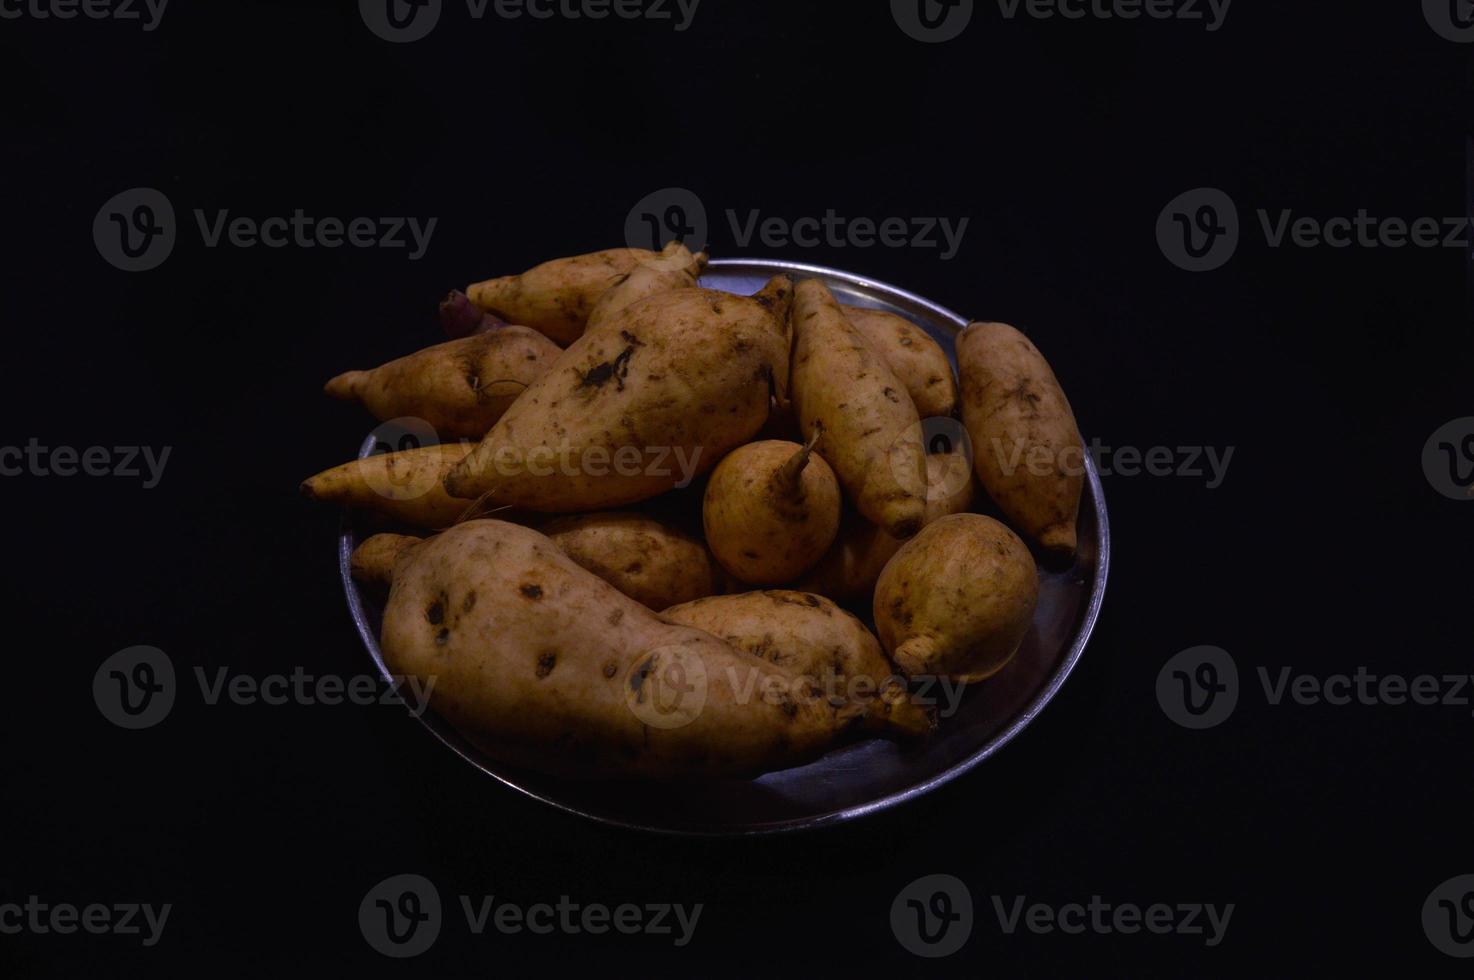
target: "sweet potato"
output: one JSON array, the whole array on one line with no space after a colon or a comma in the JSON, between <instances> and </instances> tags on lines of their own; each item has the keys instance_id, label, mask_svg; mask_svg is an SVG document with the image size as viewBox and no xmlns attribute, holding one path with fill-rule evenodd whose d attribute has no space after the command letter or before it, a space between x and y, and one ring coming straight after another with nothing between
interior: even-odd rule
<instances>
[{"instance_id":1,"label":"sweet potato","mask_svg":"<svg viewBox=\"0 0 1474 980\"><path fill-rule=\"evenodd\" d=\"M385 533L371 536L356 547L350 557L350 573L353 579L364 587L384 595L391 586L395 564L413 548L423 542L422 538L397 534Z\"/></svg>"},{"instance_id":2,"label":"sweet potato","mask_svg":"<svg viewBox=\"0 0 1474 980\"><path fill-rule=\"evenodd\" d=\"M701 599L665 610L662 619L703 630L730 642L735 648L807 677L840 703L851 699L866 702L877 697L885 707L869 715L871 723L888 724L921 736L931 731L934 723L925 710L911 703L906 687L884 655L879 643L861 621L826 598L797 591L771 590Z\"/></svg>"},{"instance_id":3,"label":"sweet potato","mask_svg":"<svg viewBox=\"0 0 1474 980\"><path fill-rule=\"evenodd\" d=\"M655 259L640 262L632 272L617 280L598 300L588 318L585 330L594 329L620 311L645 298L675 289L696 287L709 258L704 252L693 255L681 242L673 241Z\"/></svg>"},{"instance_id":4,"label":"sweet potato","mask_svg":"<svg viewBox=\"0 0 1474 980\"><path fill-rule=\"evenodd\" d=\"M556 518L540 528L568 557L626 595L655 610L719 593L725 578L705 543L674 526L634 512L602 512L593 514Z\"/></svg>"},{"instance_id":5,"label":"sweet potato","mask_svg":"<svg viewBox=\"0 0 1474 980\"><path fill-rule=\"evenodd\" d=\"M793 397L802 430L808 436L820 431L819 453L833 468L850 499L866 518L895 537L905 539L915 534L923 526L925 503L925 468L919 416L909 394L882 358L847 319L828 289L819 280L806 280L797 286L791 315L796 342L792 372Z\"/></svg>"},{"instance_id":6,"label":"sweet potato","mask_svg":"<svg viewBox=\"0 0 1474 980\"><path fill-rule=\"evenodd\" d=\"M944 676L967 684L991 677L1011 660L1031 626L1040 587L1036 565L1026 545L1003 523L979 514L959 514L938 519L900 549L884 569L877 584L873 607L878 636L898 667L909 676Z\"/></svg>"},{"instance_id":7,"label":"sweet potato","mask_svg":"<svg viewBox=\"0 0 1474 980\"><path fill-rule=\"evenodd\" d=\"M641 262L655 259L658 253L642 249L619 248L549 261L520 274L492 279L469 286L466 291L471 301L484 311L494 314L512 323L524 325L538 330L565 348L582 335L589 315L603 294L622 277L630 274Z\"/></svg>"},{"instance_id":8,"label":"sweet potato","mask_svg":"<svg viewBox=\"0 0 1474 980\"><path fill-rule=\"evenodd\" d=\"M360 403L381 421L410 416L426 421L443 438L482 438L518 396L547 371L563 351L537 331L511 325L496 330L442 343L367 371L350 371L328 381L325 391L333 397Z\"/></svg>"},{"instance_id":9,"label":"sweet potato","mask_svg":"<svg viewBox=\"0 0 1474 980\"><path fill-rule=\"evenodd\" d=\"M841 493L832 471L822 458L812 455L814 439L807 446L781 441L752 442L735 450L715 468L704 494L703 523L707 541L718 561L734 578L751 585L777 585L791 582L819 560L834 541L840 522Z\"/></svg>"},{"instance_id":10,"label":"sweet potato","mask_svg":"<svg viewBox=\"0 0 1474 980\"><path fill-rule=\"evenodd\" d=\"M447 495L442 485L445 475L471 451L471 444L454 443L436 445L392 453L377 454L337 466L312 477L301 485L302 492L309 498L335 504L357 514L382 521L433 530L450 526L466 511L468 504Z\"/></svg>"},{"instance_id":11,"label":"sweet potato","mask_svg":"<svg viewBox=\"0 0 1474 980\"><path fill-rule=\"evenodd\" d=\"M723 777L747 776L806 763L867 725L867 716L881 710L875 701L833 704L797 674L744 653L704 631L672 624L571 561L545 535L505 522L481 520L464 523L417 547L397 566L383 621L382 652L391 672L433 683L430 706L488 755L512 764L568 776Z\"/></svg>"},{"instance_id":12,"label":"sweet potato","mask_svg":"<svg viewBox=\"0 0 1474 980\"><path fill-rule=\"evenodd\" d=\"M943 348L923 329L904 317L884 311L845 305L842 309L850 322L882 356L895 375L905 386L922 418L953 416L957 410L958 388L953 368Z\"/></svg>"},{"instance_id":13,"label":"sweet potato","mask_svg":"<svg viewBox=\"0 0 1474 980\"><path fill-rule=\"evenodd\" d=\"M727 452L749 441L767 419L772 394L785 399L789 341L785 317L793 289L787 277L778 277L754 298L697 288L660 293L629 306L571 345L551 370L518 399L470 456L450 473L445 484L449 494L549 513L579 512L623 506L654 497L711 470Z\"/></svg>"},{"instance_id":14,"label":"sweet potato","mask_svg":"<svg viewBox=\"0 0 1474 980\"><path fill-rule=\"evenodd\" d=\"M962 382L962 415L973 444L975 470L981 485L1011 522L1049 551L1064 555L1073 554L1077 545L1076 531L1085 469L1083 441L1069 403L1050 366L1035 346L1015 328L1003 323L974 323L958 335L956 344Z\"/></svg>"},{"instance_id":15,"label":"sweet potato","mask_svg":"<svg viewBox=\"0 0 1474 980\"><path fill-rule=\"evenodd\" d=\"M815 567L799 579L796 588L830 597L841 602L870 601L880 572L904 543L849 509L843 516L835 543ZM967 458L960 452L927 456L928 492L925 520L928 524L942 517L967 510L973 503L975 485Z\"/></svg>"}]
</instances>

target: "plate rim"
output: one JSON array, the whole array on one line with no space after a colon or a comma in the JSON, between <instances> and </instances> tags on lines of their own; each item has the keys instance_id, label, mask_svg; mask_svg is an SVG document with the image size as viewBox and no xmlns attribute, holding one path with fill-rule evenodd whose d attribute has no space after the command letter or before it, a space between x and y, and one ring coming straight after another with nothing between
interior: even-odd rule
<instances>
[{"instance_id":1,"label":"plate rim","mask_svg":"<svg viewBox=\"0 0 1474 980\"><path fill-rule=\"evenodd\" d=\"M926 780L863 803L812 816L728 828L674 827L645 824L601 814L550 797L489 766L486 758L430 710L411 715L439 741L480 772L528 798L562 811L603 825L658 835L709 839L776 835L830 827L894 808L932 792L970 772L1012 741L1040 715L1072 674L1094 632L1102 607L1111 565L1111 530L1103 488L1094 460L1086 453L1086 491L1096 516L1098 544L1091 590L1082 612L1080 626L1064 656L1047 681L1007 726L999 730L974 752ZM758 275L786 273L835 281L896 297L962 329L970 322L945 306L889 283L825 266L777 259L733 257L711 260L709 267L732 271L750 267ZM351 577L351 555L354 545L354 529L345 516L340 526L338 547L339 569L351 620L384 681L392 678L364 605L363 594ZM359 447L358 459L369 454L377 441L371 433Z\"/></svg>"}]
</instances>

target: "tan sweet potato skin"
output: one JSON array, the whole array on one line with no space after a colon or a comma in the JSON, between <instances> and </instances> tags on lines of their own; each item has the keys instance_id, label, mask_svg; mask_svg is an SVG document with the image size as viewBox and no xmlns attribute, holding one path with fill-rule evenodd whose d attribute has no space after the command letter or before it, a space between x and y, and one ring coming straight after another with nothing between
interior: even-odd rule
<instances>
[{"instance_id":1,"label":"tan sweet potato skin","mask_svg":"<svg viewBox=\"0 0 1474 980\"><path fill-rule=\"evenodd\" d=\"M884 568L876 587L873 610L878 635L897 666L909 676L943 676L968 684L992 676L1011 660L1032 623L1039 590L1037 567L1026 545L1006 525L983 515L960 514L941 518L904 545Z\"/></svg>"},{"instance_id":2,"label":"tan sweet potato skin","mask_svg":"<svg viewBox=\"0 0 1474 980\"><path fill-rule=\"evenodd\" d=\"M647 262L642 262L626 276L618 280L601 296L587 319L586 330L596 328L617 313L638 301L660 293L675 289L696 287L700 276L706 267L708 259L706 252L692 254L681 242L671 242L657 257Z\"/></svg>"},{"instance_id":3,"label":"tan sweet potato skin","mask_svg":"<svg viewBox=\"0 0 1474 980\"><path fill-rule=\"evenodd\" d=\"M842 500L838 484L828 463L796 443L775 440L752 442L733 451L714 470L704 495L703 521L707 542L722 567L739 581L752 585L769 586L789 583L815 564L831 546L839 528ZM794 468L801 458L805 461L795 477L783 477L784 467Z\"/></svg>"},{"instance_id":4,"label":"tan sweet potato skin","mask_svg":"<svg viewBox=\"0 0 1474 980\"><path fill-rule=\"evenodd\" d=\"M398 561L416 546L422 543L422 538L397 534L384 533L372 536L357 546L350 557L350 573L354 580L364 586L382 594L387 592L392 583L394 569Z\"/></svg>"},{"instance_id":5,"label":"tan sweet potato skin","mask_svg":"<svg viewBox=\"0 0 1474 980\"><path fill-rule=\"evenodd\" d=\"M420 545L398 566L384 616L382 650L391 672L434 682L430 706L493 758L555 774L586 777L746 776L809 762L862 723L865 708L851 704L837 709L818 697L806 696L798 675L743 653L706 632L663 622L656 614L577 565L542 534L499 521L471 521ZM777 686L764 698L764 678Z\"/></svg>"},{"instance_id":6,"label":"tan sweet potato skin","mask_svg":"<svg viewBox=\"0 0 1474 980\"><path fill-rule=\"evenodd\" d=\"M465 462L449 474L446 486L450 494L549 513L568 513L626 506L656 496L681 484L683 462L697 477L711 470L726 453L749 441L766 421L773 392L785 396L789 341L785 316L791 297L791 282L780 276L756 297L742 297L707 289L681 289L652 296L623 310L570 346L550 371L518 399ZM628 461L621 473L612 460L623 449Z\"/></svg>"},{"instance_id":7,"label":"tan sweet potato skin","mask_svg":"<svg viewBox=\"0 0 1474 980\"><path fill-rule=\"evenodd\" d=\"M381 421L410 416L427 422L443 438L482 438L524 390L549 370L563 351L541 333L521 326L506 326L487 332L439 344L367 371L350 371L329 381L325 390L334 397L359 403Z\"/></svg>"},{"instance_id":8,"label":"tan sweet potato skin","mask_svg":"<svg viewBox=\"0 0 1474 980\"><path fill-rule=\"evenodd\" d=\"M815 567L799 579L795 588L827 596L842 602L869 601L873 596L875 585L886 564L904 544L854 511L846 511L835 542ZM928 455L926 462L928 477L928 497L924 521L928 524L942 517L968 510L973 504L976 487L967 458L960 453Z\"/></svg>"},{"instance_id":9,"label":"tan sweet potato skin","mask_svg":"<svg viewBox=\"0 0 1474 980\"><path fill-rule=\"evenodd\" d=\"M681 529L638 513L614 511L558 518L539 528L570 558L629 597L655 610L719 593L722 583L720 569L704 543Z\"/></svg>"},{"instance_id":10,"label":"tan sweet potato skin","mask_svg":"<svg viewBox=\"0 0 1474 980\"><path fill-rule=\"evenodd\" d=\"M865 517L902 540L915 534L924 524L925 493L924 460L919 415L905 387L860 332L850 324L829 290L818 280L806 280L797 286L791 318L796 340L792 372L793 398L804 435L823 430L818 450L834 470L850 499Z\"/></svg>"},{"instance_id":11,"label":"tan sweet potato skin","mask_svg":"<svg viewBox=\"0 0 1474 980\"><path fill-rule=\"evenodd\" d=\"M467 295L478 307L511 323L526 325L541 332L565 348L583 333L588 318L598 300L622 276L628 275L642 262L657 258L657 252L641 249L619 248L549 261L520 274L487 280L467 287Z\"/></svg>"},{"instance_id":12,"label":"tan sweet potato skin","mask_svg":"<svg viewBox=\"0 0 1474 980\"><path fill-rule=\"evenodd\" d=\"M300 489L309 498L335 504L359 515L382 521L433 530L450 526L465 512L468 503L448 496L442 486L445 475L468 455L473 447L468 443L448 443L393 453L378 454L329 469L304 482Z\"/></svg>"},{"instance_id":13,"label":"tan sweet potato skin","mask_svg":"<svg viewBox=\"0 0 1474 980\"><path fill-rule=\"evenodd\" d=\"M906 387L921 418L954 416L958 406L958 387L953 369L944 349L925 330L903 317L889 312L844 305L843 309L848 319L883 357L895 375Z\"/></svg>"},{"instance_id":14,"label":"tan sweet potato skin","mask_svg":"<svg viewBox=\"0 0 1474 980\"><path fill-rule=\"evenodd\" d=\"M842 698L881 699L881 706L869 717L917 735L928 734L934 726L926 711L911 703L904 685L885 656L877 639L858 618L821 596L790 590L768 590L702 599L664 610L662 619L703 630L729 642L739 650L812 679L824 690Z\"/></svg>"},{"instance_id":15,"label":"tan sweet potato skin","mask_svg":"<svg viewBox=\"0 0 1474 980\"><path fill-rule=\"evenodd\" d=\"M1077 547L1076 529L1084 480L1084 444L1069 403L1050 366L1035 346L1015 328L1003 323L973 323L956 337L961 379L963 421L972 440L976 473L981 484L1009 520L1048 551L1071 555Z\"/></svg>"}]
</instances>

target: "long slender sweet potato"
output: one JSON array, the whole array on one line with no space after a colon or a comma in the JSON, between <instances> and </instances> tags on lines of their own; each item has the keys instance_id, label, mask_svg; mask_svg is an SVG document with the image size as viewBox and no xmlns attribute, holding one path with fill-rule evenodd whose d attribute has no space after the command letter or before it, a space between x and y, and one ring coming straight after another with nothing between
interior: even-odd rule
<instances>
[{"instance_id":1,"label":"long slender sweet potato","mask_svg":"<svg viewBox=\"0 0 1474 980\"><path fill-rule=\"evenodd\" d=\"M828 289L819 280L807 280L797 285L791 318L796 339L792 375L794 403L805 435L820 431L819 453L831 466L860 513L893 536L904 540L923 527L925 503L925 467L919 415L905 387L864 337L848 320Z\"/></svg>"},{"instance_id":2,"label":"long slender sweet potato","mask_svg":"<svg viewBox=\"0 0 1474 980\"><path fill-rule=\"evenodd\" d=\"M313 477L301 484L301 491L309 498L335 504L357 514L387 522L434 530L453 525L467 508L467 502L447 496L442 484L445 475L472 450L470 444L454 443L374 455L337 466Z\"/></svg>"},{"instance_id":3,"label":"long slender sweet potato","mask_svg":"<svg viewBox=\"0 0 1474 980\"><path fill-rule=\"evenodd\" d=\"M832 703L800 675L740 651L707 632L669 623L573 562L545 536L514 524L479 520L462 524L417 547L397 566L383 621L382 651L392 672L433 683L430 706L487 754L513 764L565 775L588 777L746 776L805 763L867 726L867 715L881 711L878 701Z\"/></svg>"},{"instance_id":4,"label":"long slender sweet potato","mask_svg":"<svg viewBox=\"0 0 1474 980\"><path fill-rule=\"evenodd\" d=\"M554 519L540 528L569 558L632 598L656 610L718 593L725 579L705 543L672 525L638 513L612 511Z\"/></svg>"},{"instance_id":5,"label":"long slender sweet potato","mask_svg":"<svg viewBox=\"0 0 1474 980\"><path fill-rule=\"evenodd\" d=\"M903 317L885 311L844 305L842 309L853 326L862 333L906 387L921 417L950 417L956 413L958 402L958 385L952 366L943 348L925 330Z\"/></svg>"},{"instance_id":6,"label":"long slender sweet potato","mask_svg":"<svg viewBox=\"0 0 1474 980\"><path fill-rule=\"evenodd\" d=\"M618 248L546 262L518 275L501 277L470 285L465 292L477 306L510 322L534 328L565 348L582 335L589 315L603 294L622 277L631 274L641 262L655 259L658 253L642 249Z\"/></svg>"},{"instance_id":7,"label":"long slender sweet potato","mask_svg":"<svg viewBox=\"0 0 1474 980\"><path fill-rule=\"evenodd\" d=\"M563 351L539 332L523 327L509 326L442 343L366 371L349 371L328 381L325 391L333 397L360 403L381 421L410 416L427 422L443 438L482 438L529 385L547 372Z\"/></svg>"},{"instance_id":8,"label":"long slender sweet potato","mask_svg":"<svg viewBox=\"0 0 1474 980\"><path fill-rule=\"evenodd\" d=\"M1071 555L1077 547L1076 532L1085 468L1083 441L1069 403L1050 366L1035 346L1014 327L1000 323L974 323L956 337L962 382L963 418L973 444L975 470L981 484L1010 521L1049 551Z\"/></svg>"}]
</instances>

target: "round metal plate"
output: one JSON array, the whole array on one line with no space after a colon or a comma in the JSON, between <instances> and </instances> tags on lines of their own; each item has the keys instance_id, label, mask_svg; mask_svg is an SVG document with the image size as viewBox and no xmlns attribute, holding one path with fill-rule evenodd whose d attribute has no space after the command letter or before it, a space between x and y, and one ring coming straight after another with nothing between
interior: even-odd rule
<instances>
[{"instance_id":1,"label":"round metal plate","mask_svg":"<svg viewBox=\"0 0 1474 980\"><path fill-rule=\"evenodd\" d=\"M1080 658L1097 619L1105 591L1110 553L1107 511L1097 470L1087 453L1088 473L1080 518L1078 555L1074 567L1063 572L1041 568L1041 592L1033 626L1015 659L998 676L965 691L955 712L943 718L934 737L922 744L904 746L878 739L847 745L806 766L770 773L757 779L632 785L615 781L577 782L514 769L484 756L430 711L419 718L444 744L474 766L512 789L562 810L612 825L671 834L728 836L760 834L832 825L904 803L968 772L1013 739L1054 697ZM968 322L951 311L899 288L828 268L771 260L715 259L701 284L741 294L755 293L774 274L821 278L842 303L879 308L903 315L927 330L955 360L953 338ZM354 529L346 524L339 543L341 574L352 618L380 673L388 676L378 641L381 611L360 592L349 573L349 556L359 540ZM375 448L371 437L360 450L365 456Z\"/></svg>"}]
</instances>

